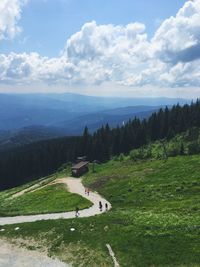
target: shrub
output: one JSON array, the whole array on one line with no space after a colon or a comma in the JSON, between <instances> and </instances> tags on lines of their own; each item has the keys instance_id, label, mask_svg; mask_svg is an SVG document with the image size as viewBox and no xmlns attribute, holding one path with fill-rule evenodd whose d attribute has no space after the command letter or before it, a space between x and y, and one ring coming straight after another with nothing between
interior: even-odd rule
<instances>
[{"instance_id":1,"label":"shrub","mask_svg":"<svg viewBox=\"0 0 200 267\"><path fill-rule=\"evenodd\" d=\"M124 161L124 154L122 152L119 156L119 161L121 161L119 162Z\"/></svg>"},{"instance_id":2,"label":"shrub","mask_svg":"<svg viewBox=\"0 0 200 267\"><path fill-rule=\"evenodd\" d=\"M191 155L200 153L200 146L198 142L196 141L197 142L193 142L188 145L188 154Z\"/></svg>"}]
</instances>

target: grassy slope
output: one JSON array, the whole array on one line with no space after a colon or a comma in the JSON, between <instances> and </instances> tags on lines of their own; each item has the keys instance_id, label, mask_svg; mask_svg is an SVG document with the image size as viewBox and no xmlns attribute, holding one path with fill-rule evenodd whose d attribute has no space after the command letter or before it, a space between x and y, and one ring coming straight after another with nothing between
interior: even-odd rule
<instances>
[{"instance_id":1,"label":"grassy slope","mask_svg":"<svg viewBox=\"0 0 200 267\"><path fill-rule=\"evenodd\" d=\"M105 247L106 243L110 243L121 265L125 267L130 266L144 267L155 266L200 266L200 181L199 175L200 167L200 156L189 156L169 158L167 162L159 160L136 162L126 159L122 162L112 161L97 167L95 174L89 173L85 178L84 182L92 188L99 191L103 195L112 203L113 207L112 211L106 214L89 218L40 222L21 225L21 230L16 233L13 226L7 226L5 232L0 232L0 236L31 238L38 240L38 244L47 246L50 255L56 255L67 262L75 262L75 266L112 266ZM72 226L77 229L74 233L69 231Z\"/></svg>"},{"instance_id":2,"label":"grassy slope","mask_svg":"<svg viewBox=\"0 0 200 267\"><path fill-rule=\"evenodd\" d=\"M66 186L62 184L56 184L54 185L50 185L37 190L38 191L30 192L26 193L18 197L12 198L6 198L1 201L0 206L0 216L8 216L21 215L38 214L46 213L61 212L75 210L76 206L77 206L81 209L87 208L91 205L90 201L76 194L72 194L68 192Z\"/></svg>"},{"instance_id":3,"label":"grassy slope","mask_svg":"<svg viewBox=\"0 0 200 267\"><path fill-rule=\"evenodd\" d=\"M151 143L149 143L146 145L137 149L133 149L130 153L130 158L134 160L143 159L162 159L167 157L165 156L173 157L171 156L186 155L192 155L199 154L200 152L200 129L198 128L191 128L191 129L176 136L169 140L164 140L163 138L162 142L159 140L155 142Z\"/></svg>"},{"instance_id":4,"label":"grassy slope","mask_svg":"<svg viewBox=\"0 0 200 267\"><path fill-rule=\"evenodd\" d=\"M52 181L56 179L55 175L50 176L46 177L45 177L41 179L32 181L28 183L22 185L14 188L2 191L0 191L0 200L4 199L5 198L10 197L15 194L23 190L25 190L32 187L33 186L37 185L42 186L46 185L46 184L51 182Z\"/></svg>"}]
</instances>

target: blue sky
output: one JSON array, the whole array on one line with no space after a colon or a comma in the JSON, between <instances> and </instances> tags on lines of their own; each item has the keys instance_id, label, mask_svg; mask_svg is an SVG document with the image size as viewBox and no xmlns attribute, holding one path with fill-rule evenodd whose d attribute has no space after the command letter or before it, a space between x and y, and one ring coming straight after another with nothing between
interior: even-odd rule
<instances>
[{"instance_id":1,"label":"blue sky","mask_svg":"<svg viewBox=\"0 0 200 267\"><path fill-rule=\"evenodd\" d=\"M122 0L8 0L0 0L0 92L63 92L67 91L93 95L144 96L199 97L200 90L200 0L170 0L166 1L160 0L143 1Z\"/></svg>"}]
</instances>

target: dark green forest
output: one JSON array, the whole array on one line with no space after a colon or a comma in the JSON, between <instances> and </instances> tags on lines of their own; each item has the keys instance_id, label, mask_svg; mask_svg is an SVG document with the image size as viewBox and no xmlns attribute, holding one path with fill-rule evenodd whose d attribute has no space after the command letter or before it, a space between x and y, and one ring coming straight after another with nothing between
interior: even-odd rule
<instances>
[{"instance_id":1,"label":"dark green forest","mask_svg":"<svg viewBox=\"0 0 200 267\"><path fill-rule=\"evenodd\" d=\"M171 139L178 134L194 127L200 127L200 102L198 99L196 102L182 106L178 104L170 108L161 109L157 112L152 114L148 119L140 120L137 118L132 119L122 127L110 128L108 124L100 128L93 134L89 133L86 126L82 136L76 137L69 137L61 138L34 143L6 151L0 153L0 190L10 188L50 174L55 171L65 163L74 162L77 156L84 155L91 161L96 160L104 162L117 155L123 154L127 154L132 150L157 140Z\"/></svg>"}]
</instances>

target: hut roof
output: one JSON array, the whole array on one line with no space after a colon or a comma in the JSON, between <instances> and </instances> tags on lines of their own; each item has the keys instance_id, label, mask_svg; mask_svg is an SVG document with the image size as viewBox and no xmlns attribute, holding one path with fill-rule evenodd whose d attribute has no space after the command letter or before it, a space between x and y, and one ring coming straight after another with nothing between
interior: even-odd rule
<instances>
[{"instance_id":1,"label":"hut roof","mask_svg":"<svg viewBox=\"0 0 200 267\"><path fill-rule=\"evenodd\" d=\"M86 166L90 163L87 161L83 161L81 162L80 162L72 166L72 169L81 169L81 168Z\"/></svg>"}]
</instances>

